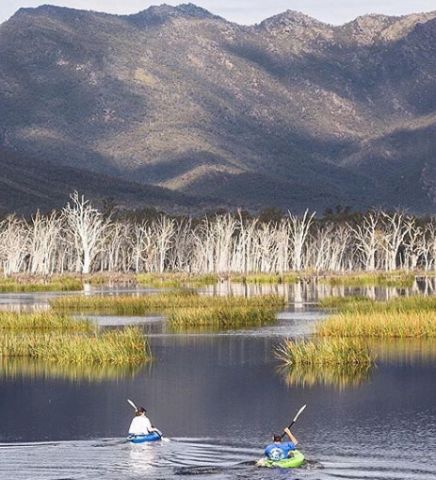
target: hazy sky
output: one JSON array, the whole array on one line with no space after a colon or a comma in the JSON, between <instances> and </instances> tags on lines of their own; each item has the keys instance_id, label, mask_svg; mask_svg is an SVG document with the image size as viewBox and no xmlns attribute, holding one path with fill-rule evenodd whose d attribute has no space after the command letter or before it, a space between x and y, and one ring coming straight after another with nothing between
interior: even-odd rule
<instances>
[{"instance_id":1,"label":"hazy sky","mask_svg":"<svg viewBox=\"0 0 436 480\"><path fill-rule=\"evenodd\" d=\"M400 15L408 13L436 10L436 0L282 0L191 0L192 2L228 19L243 24L252 24L288 9L301 11L318 19L331 23L340 24L367 13L383 13L391 15ZM134 13L156 4L164 3L175 5L182 3L189 3L190 0L122 0L124 1L114 0L0 0L0 22L4 21L14 13L19 7L34 7L46 3L81 9L90 9L112 13Z\"/></svg>"}]
</instances>

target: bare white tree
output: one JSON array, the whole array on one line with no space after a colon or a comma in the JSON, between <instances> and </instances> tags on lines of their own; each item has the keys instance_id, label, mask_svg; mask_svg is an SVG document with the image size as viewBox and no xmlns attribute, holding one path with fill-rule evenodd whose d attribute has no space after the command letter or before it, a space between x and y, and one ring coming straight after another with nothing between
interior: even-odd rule
<instances>
[{"instance_id":1,"label":"bare white tree","mask_svg":"<svg viewBox=\"0 0 436 480\"><path fill-rule=\"evenodd\" d=\"M299 217L289 212L291 241L292 263L292 270L299 271L303 268L303 258L304 248L315 213L309 214L307 209L302 217Z\"/></svg>"},{"instance_id":2,"label":"bare white tree","mask_svg":"<svg viewBox=\"0 0 436 480\"><path fill-rule=\"evenodd\" d=\"M356 225L352 230L355 240L355 246L362 260L364 270L369 271L376 271L376 256L379 249L381 247L380 242L380 232L379 228L380 214L377 212L371 212L363 217L362 225Z\"/></svg>"},{"instance_id":3,"label":"bare white tree","mask_svg":"<svg viewBox=\"0 0 436 480\"><path fill-rule=\"evenodd\" d=\"M89 201L85 199L83 195L79 196L78 192L74 192L71 196L71 200L63 210L63 215L65 219L66 225L70 230L73 238L77 261L76 266L83 274L87 274L91 272L92 263L95 258L101 251L103 247L104 237L110 223L110 219L105 219L102 213L91 205Z\"/></svg>"},{"instance_id":4,"label":"bare white tree","mask_svg":"<svg viewBox=\"0 0 436 480\"><path fill-rule=\"evenodd\" d=\"M39 211L32 217L29 227L29 273L36 274L50 275L56 270L55 257L59 249L61 225L61 219L59 215L54 212L44 217Z\"/></svg>"},{"instance_id":5,"label":"bare white tree","mask_svg":"<svg viewBox=\"0 0 436 480\"><path fill-rule=\"evenodd\" d=\"M404 213L400 212L396 212L392 214L382 213L384 234L382 241L385 254L385 269L388 271L394 271L401 263L399 256L400 247L402 246L404 239L407 234L407 226L405 221L406 219Z\"/></svg>"}]
</instances>

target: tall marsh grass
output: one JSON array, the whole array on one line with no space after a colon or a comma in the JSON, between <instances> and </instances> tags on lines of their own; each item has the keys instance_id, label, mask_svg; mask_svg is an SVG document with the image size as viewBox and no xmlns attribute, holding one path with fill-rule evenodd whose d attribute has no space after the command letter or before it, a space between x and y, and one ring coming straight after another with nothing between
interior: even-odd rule
<instances>
[{"instance_id":1,"label":"tall marsh grass","mask_svg":"<svg viewBox=\"0 0 436 480\"><path fill-rule=\"evenodd\" d=\"M158 294L135 296L71 296L54 299L50 303L55 310L66 311L108 313L122 315L140 315L152 312L158 312L180 308L207 308L258 307L279 307L285 304L284 297L273 295L258 296L249 298L243 297L222 297L202 296L188 290Z\"/></svg>"},{"instance_id":2,"label":"tall marsh grass","mask_svg":"<svg viewBox=\"0 0 436 480\"><path fill-rule=\"evenodd\" d=\"M374 301L366 297L360 296L333 296L322 298L319 302L319 306L323 308L330 309L339 309L342 311L348 308L353 309L358 305L360 306L366 303L370 304Z\"/></svg>"},{"instance_id":3,"label":"tall marsh grass","mask_svg":"<svg viewBox=\"0 0 436 480\"><path fill-rule=\"evenodd\" d=\"M367 345L357 340L340 338L338 339L322 339L318 341L305 340L301 341L287 340L276 348L275 355L281 361L283 365L291 367L305 365L317 366L336 365L355 365L370 366L374 363L374 359Z\"/></svg>"},{"instance_id":4,"label":"tall marsh grass","mask_svg":"<svg viewBox=\"0 0 436 480\"><path fill-rule=\"evenodd\" d=\"M221 306L223 307L191 308L176 309L171 311L168 316L168 321L172 329L180 330L184 328L191 329L197 327L213 327L220 329L238 328L269 325L275 323L276 319L276 309L265 307L260 308L256 307L240 306Z\"/></svg>"},{"instance_id":5,"label":"tall marsh grass","mask_svg":"<svg viewBox=\"0 0 436 480\"><path fill-rule=\"evenodd\" d=\"M193 287L198 287L212 285L216 284L219 280L218 274L197 274L175 273L168 273L158 274L149 273L145 274L139 274L135 276L138 283L144 286L155 288L181 288L186 286Z\"/></svg>"},{"instance_id":6,"label":"tall marsh grass","mask_svg":"<svg viewBox=\"0 0 436 480\"><path fill-rule=\"evenodd\" d=\"M356 287L375 286L386 287L409 288L413 286L415 279L415 275L410 273L404 272L380 273L372 273L350 274L328 276L320 279L320 282L328 284L332 286L343 286Z\"/></svg>"},{"instance_id":7,"label":"tall marsh grass","mask_svg":"<svg viewBox=\"0 0 436 480\"><path fill-rule=\"evenodd\" d=\"M117 330L87 335L77 333L66 335L55 333L6 333L0 336L0 357L26 357L34 359L42 359L49 362L55 362L59 365L109 365L120 366L140 364L151 358L151 354L148 342L138 328L127 328L122 330Z\"/></svg>"},{"instance_id":8,"label":"tall marsh grass","mask_svg":"<svg viewBox=\"0 0 436 480\"><path fill-rule=\"evenodd\" d=\"M257 284L289 284L298 282L299 278L297 274L293 273L285 273L281 274L269 273L250 273L246 274L229 274L229 280L236 283Z\"/></svg>"},{"instance_id":9,"label":"tall marsh grass","mask_svg":"<svg viewBox=\"0 0 436 480\"><path fill-rule=\"evenodd\" d=\"M398 338L431 337L436 337L436 311L422 311L418 312L412 311L398 312L392 311L380 312L377 311L373 312L346 312L331 316L321 323L316 326L316 335L324 337L393 337Z\"/></svg>"},{"instance_id":10,"label":"tall marsh grass","mask_svg":"<svg viewBox=\"0 0 436 480\"><path fill-rule=\"evenodd\" d=\"M436 337L436 297L413 296L409 297L399 297L386 302L357 298L346 299L335 302L339 311L317 325L316 332L317 336L354 337L394 337L398 338L429 337ZM330 301L324 301L323 306L328 305Z\"/></svg>"},{"instance_id":11,"label":"tall marsh grass","mask_svg":"<svg viewBox=\"0 0 436 480\"><path fill-rule=\"evenodd\" d=\"M0 292L3 293L35 292L54 291L78 291L83 290L83 284L81 280L76 278L65 276L60 276L53 278L45 279L40 277L6 278L0 280Z\"/></svg>"},{"instance_id":12,"label":"tall marsh grass","mask_svg":"<svg viewBox=\"0 0 436 480\"><path fill-rule=\"evenodd\" d=\"M51 331L91 333L95 327L92 322L85 320L80 320L72 318L63 314L59 314L49 311L45 311L30 313L5 312L0 312L0 332L7 330L8 332L31 331L36 332L47 331Z\"/></svg>"}]
</instances>

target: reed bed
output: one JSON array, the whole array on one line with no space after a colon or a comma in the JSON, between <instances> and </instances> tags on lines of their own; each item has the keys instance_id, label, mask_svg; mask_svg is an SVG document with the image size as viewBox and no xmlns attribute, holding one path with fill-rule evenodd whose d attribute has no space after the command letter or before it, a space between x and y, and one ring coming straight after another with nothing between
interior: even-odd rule
<instances>
[{"instance_id":1,"label":"reed bed","mask_svg":"<svg viewBox=\"0 0 436 480\"><path fill-rule=\"evenodd\" d=\"M342 299L338 301L328 299L322 302L323 306L336 304L339 311L316 326L316 335L325 337L329 336L342 337L393 337L397 338L430 337L436 337L436 297L413 296L409 297L398 297L385 302L359 298Z\"/></svg>"},{"instance_id":2,"label":"reed bed","mask_svg":"<svg viewBox=\"0 0 436 480\"><path fill-rule=\"evenodd\" d=\"M150 273L146 274L139 274L135 276L138 283L144 286L155 288L181 288L185 286L198 287L212 285L218 283L219 279L218 275L214 274L197 274L173 273L153 274Z\"/></svg>"},{"instance_id":3,"label":"reed bed","mask_svg":"<svg viewBox=\"0 0 436 480\"><path fill-rule=\"evenodd\" d=\"M73 277L62 277L60 276L52 279L46 279L37 277L7 278L0 280L0 292L3 293L37 292L52 291L79 291L83 289L83 284L81 280Z\"/></svg>"},{"instance_id":4,"label":"reed bed","mask_svg":"<svg viewBox=\"0 0 436 480\"><path fill-rule=\"evenodd\" d=\"M179 330L185 328L189 329L207 327L213 327L221 329L238 328L269 325L275 323L276 319L276 309L265 307L260 308L256 307L238 306L223 306L221 307L173 309L168 316L168 322L171 328Z\"/></svg>"},{"instance_id":5,"label":"reed bed","mask_svg":"<svg viewBox=\"0 0 436 480\"><path fill-rule=\"evenodd\" d=\"M44 360L50 362L55 362L59 365L112 365L117 366L138 365L150 359L151 355L149 344L139 329L135 328L128 328L121 330L110 331L99 334L95 333L94 335L74 334L64 335L56 333L28 333L14 334L6 333L0 337L0 357L24 357Z\"/></svg>"},{"instance_id":6,"label":"reed bed","mask_svg":"<svg viewBox=\"0 0 436 480\"><path fill-rule=\"evenodd\" d=\"M339 297L329 297L320 301L320 306L326 308L336 308L341 312L365 313L384 312L398 313L405 312L415 312L432 311L436 309L436 296L426 296L414 295L407 297L397 297L387 301L382 301L372 300L366 297L353 296Z\"/></svg>"},{"instance_id":7,"label":"reed bed","mask_svg":"<svg viewBox=\"0 0 436 480\"><path fill-rule=\"evenodd\" d=\"M422 312L410 311L401 312L393 311L379 312L346 312L331 316L321 323L316 326L316 335L323 337L378 337L411 338L436 337L436 311L420 311Z\"/></svg>"},{"instance_id":8,"label":"reed bed","mask_svg":"<svg viewBox=\"0 0 436 480\"><path fill-rule=\"evenodd\" d=\"M353 310L358 307L361 307L366 304L371 304L374 302L372 300L366 297L360 296L341 296L343 297L335 296L323 298L319 302L319 306L323 308L330 309L338 309L342 311L349 309Z\"/></svg>"},{"instance_id":9,"label":"reed bed","mask_svg":"<svg viewBox=\"0 0 436 480\"><path fill-rule=\"evenodd\" d=\"M36 332L47 331L75 332L78 333L92 333L95 327L89 320L81 320L72 318L63 314L60 314L49 311L44 311L32 313L5 312L0 312L0 332L5 331L13 332L28 331Z\"/></svg>"},{"instance_id":10,"label":"reed bed","mask_svg":"<svg viewBox=\"0 0 436 480\"><path fill-rule=\"evenodd\" d=\"M229 274L229 280L236 283L257 284L287 284L296 283L299 279L298 275L294 273L273 274L261 273L254 273L250 274Z\"/></svg>"},{"instance_id":11,"label":"reed bed","mask_svg":"<svg viewBox=\"0 0 436 480\"><path fill-rule=\"evenodd\" d=\"M353 365L370 366L374 364L374 359L367 345L357 340L340 338L338 339L323 339L315 342L307 340L301 341L287 340L276 348L275 355L281 361L283 365L290 367L301 365L321 366L332 365Z\"/></svg>"},{"instance_id":12,"label":"reed bed","mask_svg":"<svg viewBox=\"0 0 436 480\"><path fill-rule=\"evenodd\" d=\"M221 297L203 296L191 291L177 291L168 293L137 296L71 296L58 298L51 301L52 307L57 310L68 311L107 313L122 315L140 315L152 312L160 312L180 308L196 308L211 309L241 307L279 307L285 304L284 297L273 295L258 296L249 298L243 297Z\"/></svg>"},{"instance_id":13,"label":"reed bed","mask_svg":"<svg viewBox=\"0 0 436 480\"><path fill-rule=\"evenodd\" d=\"M328 284L332 286L343 286L356 287L375 286L386 287L409 288L413 286L415 279L415 275L410 273L402 272L394 272L392 273L368 273L356 274L334 275L325 277L320 279L320 282Z\"/></svg>"}]
</instances>

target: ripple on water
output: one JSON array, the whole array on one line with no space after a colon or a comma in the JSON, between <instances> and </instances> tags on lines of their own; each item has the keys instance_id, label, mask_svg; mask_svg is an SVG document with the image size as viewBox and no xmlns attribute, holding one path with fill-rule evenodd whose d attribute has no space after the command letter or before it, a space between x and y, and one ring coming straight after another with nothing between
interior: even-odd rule
<instances>
[{"instance_id":1,"label":"ripple on water","mask_svg":"<svg viewBox=\"0 0 436 480\"><path fill-rule=\"evenodd\" d=\"M102 479L115 480L145 478L152 480L185 477L194 477L199 480L209 478L222 480L233 479L298 479L317 480L340 479L405 480L428 480L436 478L436 466L430 462L424 463L412 457L407 451L391 452L385 455L372 455L368 454L321 456L316 459L310 458L304 468L286 471L278 470L261 470L254 466L261 450L257 448L215 444L211 441L182 439L168 440L159 444L131 445L123 439L103 439L94 441L59 442L24 444L5 444L0 446L0 479L31 480Z\"/></svg>"}]
</instances>

